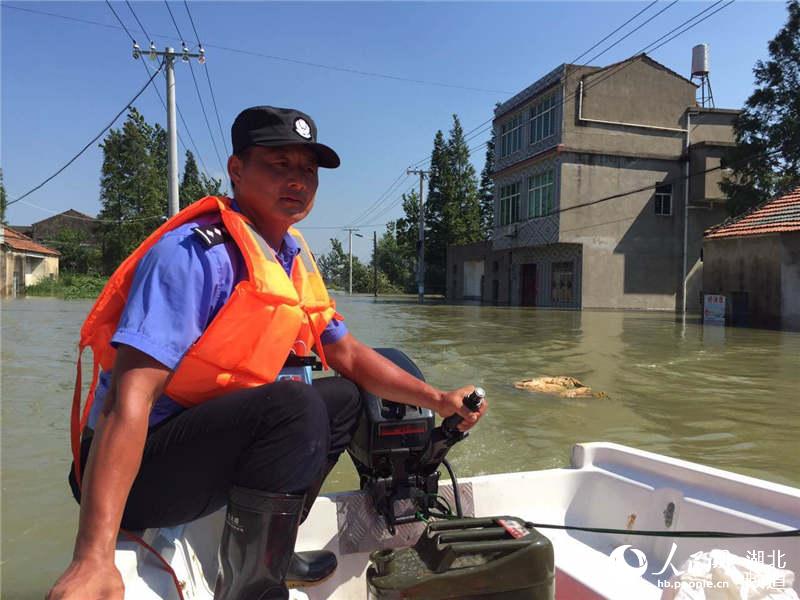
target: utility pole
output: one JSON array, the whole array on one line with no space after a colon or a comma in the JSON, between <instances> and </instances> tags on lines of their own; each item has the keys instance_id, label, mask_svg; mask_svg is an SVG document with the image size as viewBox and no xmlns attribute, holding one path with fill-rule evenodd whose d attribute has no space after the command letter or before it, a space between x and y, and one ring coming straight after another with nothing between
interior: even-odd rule
<instances>
[{"instance_id":1,"label":"utility pole","mask_svg":"<svg viewBox=\"0 0 800 600\"><path fill-rule=\"evenodd\" d=\"M378 297L378 268L377 245L377 229L373 233L373 263L374 285L374 297Z\"/></svg>"},{"instance_id":2,"label":"utility pole","mask_svg":"<svg viewBox=\"0 0 800 600\"><path fill-rule=\"evenodd\" d=\"M418 303L423 305L425 288L424 287L425 266L424 259L424 213L423 190L423 182L426 175L429 175L430 171L407 168L407 175L419 175L419 206L418 233L418 265L417 273L418 293Z\"/></svg>"},{"instance_id":3,"label":"utility pole","mask_svg":"<svg viewBox=\"0 0 800 600\"><path fill-rule=\"evenodd\" d=\"M354 234L358 237L364 237L360 233L356 233L359 231L358 228L347 228L345 229L349 234L349 286L348 291L349 295L352 295L352 280L353 266L352 243L352 237Z\"/></svg>"},{"instance_id":4,"label":"utility pole","mask_svg":"<svg viewBox=\"0 0 800 600\"><path fill-rule=\"evenodd\" d=\"M166 70L167 116L168 152L168 216L171 217L178 213L179 209L178 157L177 146L177 133L174 65L176 57L180 56L182 61L188 63L191 58L197 58L200 64L205 63L205 53L201 47L198 53L190 53L186 45L181 52L177 52L171 47L167 47L163 52L157 51L155 46L152 42L146 55L152 60L156 60L158 56L163 56ZM133 58L138 61L142 55L142 50L135 41L133 47Z\"/></svg>"}]
</instances>

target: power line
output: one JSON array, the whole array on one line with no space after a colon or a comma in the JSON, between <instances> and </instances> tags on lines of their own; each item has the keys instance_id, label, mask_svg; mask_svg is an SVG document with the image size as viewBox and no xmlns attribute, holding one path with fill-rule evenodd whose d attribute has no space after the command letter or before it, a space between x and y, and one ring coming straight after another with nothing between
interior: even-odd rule
<instances>
[{"instance_id":1,"label":"power line","mask_svg":"<svg viewBox=\"0 0 800 600\"><path fill-rule=\"evenodd\" d=\"M222 163L218 148L208 118L203 100L191 62L189 61L190 71L194 85L205 121L220 168L223 173L225 173L225 168Z\"/></svg>"},{"instance_id":2,"label":"power line","mask_svg":"<svg viewBox=\"0 0 800 600\"><path fill-rule=\"evenodd\" d=\"M125 25L121 18L114 8L109 0L105 0L107 5L114 15L124 31L128 35L131 40L133 44L136 44L136 40L128 29ZM10 8L15 8L14 6Z\"/></svg>"},{"instance_id":3,"label":"power line","mask_svg":"<svg viewBox=\"0 0 800 600\"><path fill-rule=\"evenodd\" d=\"M223 148L227 150L226 142L227 138L223 131L219 112L211 80L210 71L206 60L203 64L209 89L216 116L220 134L223 144ZM192 27L196 37L199 49L202 51L203 47L188 4L187 0L184 0L184 5Z\"/></svg>"},{"instance_id":4,"label":"power line","mask_svg":"<svg viewBox=\"0 0 800 600\"><path fill-rule=\"evenodd\" d=\"M207 177L211 178L206 164L196 144L179 107L176 102L176 109L199 160ZM134 44L137 43L110 2L106 0L106 3L116 18L122 28L128 35ZM129 9L145 35L149 37L131 4L126 0ZM152 86L166 112L167 109L166 104L157 86ZM140 54L140 60L149 76L150 69L144 57ZM177 136L185 151L187 147L179 131L176 131Z\"/></svg>"},{"instance_id":5,"label":"power line","mask_svg":"<svg viewBox=\"0 0 800 600\"><path fill-rule=\"evenodd\" d=\"M178 35L183 46L185 49L185 39L180 30L167 0L163 0Z\"/></svg>"},{"instance_id":6,"label":"power line","mask_svg":"<svg viewBox=\"0 0 800 600\"><path fill-rule=\"evenodd\" d=\"M650 17L587 61L588 64L595 60L613 48L662 14L678 2L678 0L673 0L671 3ZM643 9L639 11L624 23L580 55L572 60L570 64L574 64L581 58L634 20L657 2L656 0ZM464 139L467 141L493 128L491 124L494 119L493 115L492 117L475 127L465 134ZM427 157L414 163L414 166L418 166L426 161ZM553 108L559 107L567 102L562 100L560 104L556 104ZM664 36L655 41L662 40ZM475 149L470 149L471 153Z\"/></svg>"},{"instance_id":7,"label":"power line","mask_svg":"<svg viewBox=\"0 0 800 600\"><path fill-rule=\"evenodd\" d=\"M587 61L588 65L589 64L629 37L634 33L642 29L646 25L662 14L676 4L679 0L673 0L673 1L630 31Z\"/></svg>"},{"instance_id":8,"label":"power line","mask_svg":"<svg viewBox=\"0 0 800 600\"><path fill-rule=\"evenodd\" d=\"M35 204L25 200L18 200L23 204L43 211L52 214L61 216L65 218L87 222L100 223L119 224L120 222L118 219L105 219L72 215L67 214ZM125 223L167 219L164 215L153 215L146 217L140 217L125 219L122 222Z\"/></svg>"},{"instance_id":9,"label":"power line","mask_svg":"<svg viewBox=\"0 0 800 600\"><path fill-rule=\"evenodd\" d=\"M125 0L126 4L140 28L145 35L148 40L152 45L153 39L148 33L139 19L131 4L129 0Z\"/></svg>"},{"instance_id":10,"label":"power line","mask_svg":"<svg viewBox=\"0 0 800 600\"><path fill-rule=\"evenodd\" d=\"M711 13L693 23L693 21L722 2L722 0L716 2L687 19L671 30L639 50L634 56L640 55L646 52L653 52L722 10L732 4L737 0L731 0ZM586 92L633 64L633 59L608 68L609 72L595 81L586 85L583 92ZM574 101L574 96L567 96L554 103L553 109L566 106L570 101ZM477 146L468 150L472 152L485 146L487 141ZM477 132L474 137L493 128L489 126ZM654 16L663 13L666 9L675 4L678 0L674 0L671 4ZM418 165L428 159L424 158L413 164ZM491 122L493 118L486 121L478 127ZM666 39L671 33L678 32ZM686 27L679 31L682 27ZM615 43L619 42L622 38Z\"/></svg>"},{"instance_id":11,"label":"power line","mask_svg":"<svg viewBox=\"0 0 800 600\"><path fill-rule=\"evenodd\" d=\"M111 128L121 115L126 112L152 82L164 66L164 60L158 68L148 80L145 84L127 104L115 115L113 119L74 156L64 165L41 183L17 198L8 202L7 207L22 200L42 187L57 176L67 168L89 148L94 143Z\"/></svg>"},{"instance_id":12,"label":"power line","mask_svg":"<svg viewBox=\"0 0 800 600\"><path fill-rule=\"evenodd\" d=\"M508 91L490 89L453 84L435 81L410 78L398 76L377 72L324 64L257 52L228 46L206 43L206 48L213 48L230 52L278 61L364 76L418 84L496 94L510 94ZM9 5L3 1L1 7L5 8L87 24L116 29L117 27L104 23L87 19L78 18L51 12ZM155 34L155 37L174 40L174 36L163 34Z\"/></svg>"},{"instance_id":13,"label":"power line","mask_svg":"<svg viewBox=\"0 0 800 600\"><path fill-rule=\"evenodd\" d=\"M208 118L205 107L196 77L194 73L192 64L189 61L190 72L204 118L221 171L225 172L219 152ZM185 40L172 12L168 2L163 0L177 33L180 38L184 54L187 50Z\"/></svg>"},{"instance_id":14,"label":"power line","mask_svg":"<svg viewBox=\"0 0 800 600\"><path fill-rule=\"evenodd\" d=\"M354 227L359 221L365 220L369 215L375 211L378 207L403 181L408 178L408 174L405 171L400 174L380 196L375 200L373 204L369 207L358 217L351 223Z\"/></svg>"},{"instance_id":15,"label":"power line","mask_svg":"<svg viewBox=\"0 0 800 600\"><path fill-rule=\"evenodd\" d=\"M643 192L653 190L664 185L670 185L674 183L680 183L692 178L728 168L732 165L737 165L745 162L762 154L766 157L770 157L775 154L780 153L782 149L775 149L768 152L758 152L744 157L727 165L721 165L690 173L687 175L681 175L653 184L626 191L551 211L545 215L529 218L530 221L546 218L554 215L600 204L632 195Z\"/></svg>"},{"instance_id":16,"label":"power line","mask_svg":"<svg viewBox=\"0 0 800 600\"><path fill-rule=\"evenodd\" d=\"M653 1L634 15L613 31L597 42L592 46L581 54L574 58L571 62L572 64L576 64L579 60L598 46L618 32L642 14L648 10L654 5L657 4L658 0L653 0Z\"/></svg>"}]
</instances>

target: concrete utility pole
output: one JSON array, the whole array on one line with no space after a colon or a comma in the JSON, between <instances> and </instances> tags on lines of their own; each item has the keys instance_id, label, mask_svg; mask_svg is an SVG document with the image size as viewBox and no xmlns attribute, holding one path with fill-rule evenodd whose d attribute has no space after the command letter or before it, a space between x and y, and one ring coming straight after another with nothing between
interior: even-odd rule
<instances>
[{"instance_id":1,"label":"concrete utility pole","mask_svg":"<svg viewBox=\"0 0 800 600\"><path fill-rule=\"evenodd\" d=\"M377 229L373 233L373 264L374 286L374 297L378 297L378 268L377 245Z\"/></svg>"},{"instance_id":2,"label":"concrete utility pole","mask_svg":"<svg viewBox=\"0 0 800 600\"><path fill-rule=\"evenodd\" d=\"M424 219L423 182L426 175L429 175L430 171L409 168L406 175L419 175L420 178L419 183L420 188L419 193L418 246L418 267L417 271L418 293L418 302L423 305L425 292L424 283L425 268L424 255Z\"/></svg>"},{"instance_id":3,"label":"concrete utility pole","mask_svg":"<svg viewBox=\"0 0 800 600\"><path fill-rule=\"evenodd\" d=\"M197 58L200 64L205 63L205 54L202 48L196 53L191 53L185 46L181 52L177 52L169 46L162 53L156 50L155 45L151 43L147 55L152 60L156 60L158 56L163 56L166 70L167 112L168 158L168 216L172 217L179 212L179 191L176 110L175 87L174 64L176 57L180 56L182 61L188 63L191 58ZM133 50L133 58L138 61L142 55L142 49L134 41Z\"/></svg>"},{"instance_id":4,"label":"concrete utility pole","mask_svg":"<svg viewBox=\"0 0 800 600\"><path fill-rule=\"evenodd\" d=\"M352 237L354 234L358 237L364 237L358 232L358 228L346 228L349 234L349 286L348 291L349 295L352 295L352 277L353 269L352 262L353 258L352 251Z\"/></svg>"}]
</instances>

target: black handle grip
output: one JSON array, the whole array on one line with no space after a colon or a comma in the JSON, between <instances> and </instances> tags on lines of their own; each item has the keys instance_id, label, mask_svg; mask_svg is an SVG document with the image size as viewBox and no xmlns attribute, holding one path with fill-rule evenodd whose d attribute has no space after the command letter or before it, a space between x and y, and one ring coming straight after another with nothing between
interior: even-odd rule
<instances>
[{"instance_id":1,"label":"black handle grip","mask_svg":"<svg viewBox=\"0 0 800 600\"><path fill-rule=\"evenodd\" d=\"M464 398L463 403L471 412L477 412L482 405L485 397L485 392L482 388L476 387L473 392ZM464 420L457 412L443 420L441 427L443 432L448 436L455 433L459 433L456 427Z\"/></svg>"}]
</instances>

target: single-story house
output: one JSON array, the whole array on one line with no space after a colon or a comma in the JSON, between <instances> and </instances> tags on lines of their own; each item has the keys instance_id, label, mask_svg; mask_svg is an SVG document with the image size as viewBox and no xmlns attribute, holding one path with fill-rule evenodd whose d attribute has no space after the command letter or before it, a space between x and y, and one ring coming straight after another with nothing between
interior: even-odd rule
<instances>
[{"instance_id":1,"label":"single-story house","mask_svg":"<svg viewBox=\"0 0 800 600\"><path fill-rule=\"evenodd\" d=\"M7 226L2 226L0 233L0 297L15 297L23 293L25 287L33 285L48 277L58 277L60 252L34 241L29 237Z\"/></svg>"},{"instance_id":2,"label":"single-story house","mask_svg":"<svg viewBox=\"0 0 800 600\"><path fill-rule=\"evenodd\" d=\"M784 329L800 330L800 186L793 191L764 203L739 216L707 230L704 235L703 254L703 293L726 296L726 311L729 322Z\"/></svg>"}]
</instances>

